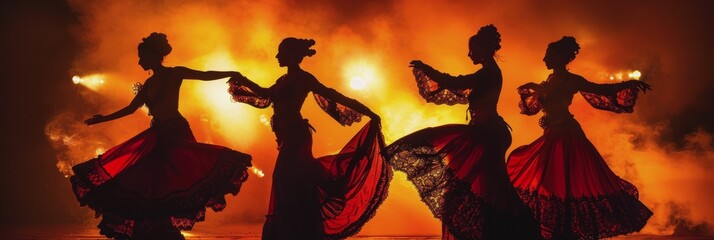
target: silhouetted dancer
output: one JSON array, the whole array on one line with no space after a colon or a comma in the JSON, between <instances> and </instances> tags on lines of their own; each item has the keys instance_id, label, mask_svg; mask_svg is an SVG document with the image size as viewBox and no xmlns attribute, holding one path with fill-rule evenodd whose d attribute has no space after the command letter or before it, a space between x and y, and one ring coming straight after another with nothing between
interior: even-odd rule
<instances>
[{"instance_id":1,"label":"silhouetted dancer","mask_svg":"<svg viewBox=\"0 0 714 240\"><path fill-rule=\"evenodd\" d=\"M268 88L263 88L245 78L237 77L230 81L230 91L236 101L246 103L259 108L265 108L272 105L274 112L272 117L271 126L276 135L279 152L275 166L269 211L263 230L263 239L340 239L356 234L373 215L386 196L392 172L382 155L384 143L380 128L380 118L364 105L337 92L323 85L311 74L301 69L300 64L305 56L312 56L317 52L309 47L315 44L314 40L287 38L280 43L278 53L276 57L281 67L287 67L287 73L278 79L275 84ZM302 116L300 110L309 92L312 92L319 106L332 117L343 125L350 125L361 120L361 115L367 115L372 119L338 154L314 159L312 152L312 133L315 129Z\"/></svg>"},{"instance_id":2,"label":"silhouetted dancer","mask_svg":"<svg viewBox=\"0 0 714 240\"><path fill-rule=\"evenodd\" d=\"M640 231L653 213L638 200L638 193L635 186L614 174L592 144L586 137L580 126L568 109L575 93L580 92L588 103L596 108L620 113L633 111L638 91L651 89L649 85L641 81L632 80L615 84L596 84L568 71L565 66L574 59L580 48L574 37L564 37L560 40L549 44L543 60L548 68L553 70L546 80L540 84L528 83L518 88L521 99L519 106L522 114L533 115L542 110L546 114L538 121L545 133L529 145L522 146L516 149L509 155L507 167L511 180L525 202L533 209L536 219L540 222L542 235L547 239L597 239Z\"/></svg>"},{"instance_id":3,"label":"silhouetted dancer","mask_svg":"<svg viewBox=\"0 0 714 240\"><path fill-rule=\"evenodd\" d=\"M207 207L220 212L226 205L224 194L237 194L243 182L247 180L247 167L251 165L251 156L220 146L197 143L187 122L178 111L179 89L184 79L212 80L241 75L236 72L198 71L183 67L167 67L162 65L163 59L172 49L163 33L153 33L138 44L139 64L144 70L150 70L154 73L143 85L136 83L135 88L136 95L128 106L108 115L96 115L85 121L87 126L120 118L135 112L141 105L146 105L152 118L151 127L125 142L109 150L96 158L72 167L75 175L70 178L75 195L82 206L86 205L95 210L97 216L103 217L98 227L104 236L119 239L184 239L179 230L190 230L196 222L203 221Z\"/></svg>"},{"instance_id":4,"label":"silhouetted dancer","mask_svg":"<svg viewBox=\"0 0 714 240\"><path fill-rule=\"evenodd\" d=\"M422 199L443 225L442 239L538 239L537 226L529 209L522 203L508 178L505 165L505 152L511 144L511 136L508 125L497 112L497 105L503 82L501 71L494 58L495 52L501 48L500 35L494 25L488 25L481 28L469 41L469 57L475 66L481 64L482 68L474 73L455 77L441 72L417 60L411 62L421 96L431 103L452 105L457 104L469 104L467 113L471 118L468 125L460 124L451 124L419 130L400 139L388 146L389 163L397 170L403 171L418 190Z\"/></svg>"}]
</instances>

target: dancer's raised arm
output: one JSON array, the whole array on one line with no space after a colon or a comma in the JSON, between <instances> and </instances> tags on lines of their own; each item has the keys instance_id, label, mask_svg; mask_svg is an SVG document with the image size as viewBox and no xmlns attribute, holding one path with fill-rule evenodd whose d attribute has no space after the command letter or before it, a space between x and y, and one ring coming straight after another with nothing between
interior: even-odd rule
<instances>
[{"instance_id":1,"label":"dancer's raised arm","mask_svg":"<svg viewBox=\"0 0 714 240\"><path fill-rule=\"evenodd\" d=\"M634 88L646 92L646 90L651 90L651 86L645 82L636 80L631 80L619 83L609 84L600 84L588 81L588 80L581 76L573 74L574 75L573 79L575 82L577 90L592 93L603 95L611 95L628 88Z\"/></svg>"},{"instance_id":2,"label":"dancer's raised arm","mask_svg":"<svg viewBox=\"0 0 714 240\"><path fill-rule=\"evenodd\" d=\"M457 90L464 89L473 88L473 81L476 80L473 76L473 74L466 75L452 76L448 74L440 72L432 67L426 64L419 60L414 60L410 62L410 67L421 70L430 78L434 81L439 84L440 88Z\"/></svg>"},{"instance_id":3,"label":"dancer's raised arm","mask_svg":"<svg viewBox=\"0 0 714 240\"><path fill-rule=\"evenodd\" d=\"M378 122L381 120L379 116L363 104L356 100L348 97L342 94L331 88L326 87L315 78L315 77L308 73L306 76L307 81L311 91L324 97L335 101L360 113L370 117L374 121Z\"/></svg>"}]
</instances>

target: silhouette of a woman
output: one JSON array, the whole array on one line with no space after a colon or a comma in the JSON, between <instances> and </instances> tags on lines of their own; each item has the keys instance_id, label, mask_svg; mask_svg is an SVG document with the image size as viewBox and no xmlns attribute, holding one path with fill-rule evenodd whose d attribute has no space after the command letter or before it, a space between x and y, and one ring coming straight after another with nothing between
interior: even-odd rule
<instances>
[{"instance_id":1,"label":"silhouette of a woman","mask_svg":"<svg viewBox=\"0 0 714 240\"><path fill-rule=\"evenodd\" d=\"M73 166L74 175L70 179L75 195L82 206L87 205L104 218L98 226L101 234L118 239L184 239L178 230L190 230L197 221L203 221L207 206L218 212L227 206L223 195L228 193L237 194L243 182L247 180L246 167L251 165L251 156L220 146L197 143L187 122L178 111L179 90L183 79L213 80L240 75L236 72L198 71L183 67L167 67L162 65L163 59L172 49L163 33L153 33L138 44L139 64L143 69L152 71L153 75L146 80L144 85L136 84L136 95L128 106L108 115L96 115L84 122L89 125L113 120L131 114L143 105L147 106L153 119L150 128L92 160Z\"/></svg>"},{"instance_id":2,"label":"silhouette of a woman","mask_svg":"<svg viewBox=\"0 0 714 240\"><path fill-rule=\"evenodd\" d=\"M547 239L593 239L610 237L640 231L653 213L638 200L638 193L636 187L615 175L592 144L586 137L581 127L568 109L575 93L580 92L589 103L596 108L620 113L633 111L638 91L650 89L649 85L640 81L633 80L615 84L596 84L568 71L566 65L574 59L580 48L574 37L564 37L560 40L549 44L543 60L548 68L553 70L546 80L540 84L528 83L518 88L521 99L519 105L523 114L533 115L542 110L545 114L540 120L540 125L544 130L544 134L532 143L515 149L509 156L507 164L508 172L512 181L525 203L533 209L536 219L540 222L542 235Z\"/></svg>"},{"instance_id":3,"label":"silhouette of a woman","mask_svg":"<svg viewBox=\"0 0 714 240\"><path fill-rule=\"evenodd\" d=\"M388 185L392 173L382 154L384 144L379 125L380 118L364 105L337 92L323 85L311 74L299 67L304 57L313 55L317 52L309 47L315 44L314 40L287 38L279 44L279 51L276 57L280 65L288 68L287 73L281 77L269 88L263 88L245 78L237 77L230 81L230 91L236 101L262 108L272 105L274 112L271 123L272 128L276 135L279 151L275 166L269 212L263 230L263 239L336 239L345 238L358 232L364 223L370 219L386 196ZM314 159L312 152L312 126L302 117L300 110L309 92L313 92L318 105L331 116L343 125L349 125L360 120L363 113L372 119L338 154Z\"/></svg>"},{"instance_id":4,"label":"silhouette of a woman","mask_svg":"<svg viewBox=\"0 0 714 240\"><path fill-rule=\"evenodd\" d=\"M505 166L505 152L511 144L511 136L508 125L497 112L497 104L503 83L501 71L494 58L495 52L500 49L500 35L492 24L481 28L478 33L470 38L468 55L475 65L481 64L483 67L474 73L455 77L440 72L420 61L411 62L420 93L427 101L437 104L469 104L468 112L471 117L469 124L451 124L421 130L406 136L392 143L387 149L390 164L397 170L404 171L420 193L421 198L428 206L436 217L443 221L443 239L538 239L537 226L528 208L521 202L508 177Z\"/></svg>"}]
</instances>

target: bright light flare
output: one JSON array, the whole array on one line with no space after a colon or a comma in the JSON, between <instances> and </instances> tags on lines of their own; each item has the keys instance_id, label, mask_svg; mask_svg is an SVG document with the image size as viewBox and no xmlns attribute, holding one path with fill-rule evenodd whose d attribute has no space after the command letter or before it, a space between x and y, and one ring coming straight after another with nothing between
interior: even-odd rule
<instances>
[{"instance_id":1,"label":"bright light flare","mask_svg":"<svg viewBox=\"0 0 714 240\"><path fill-rule=\"evenodd\" d=\"M270 124L270 118L265 114L261 114L259 117L260 122L264 125L266 126L270 126L271 122Z\"/></svg>"},{"instance_id":2,"label":"bright light flare","mask_svg":"<svg viewBox=\"0 0 714 240\"><path fill-rule=\"evenodd\" d=\"M261 170L256 167L251 167L251 171L257 176L260 178L264 177L265 175L262 170Z\"/></svg>"},{"instance_id":3,"label":"bright light flare","mask_svg":"<svg viewBox=\"0 0 714 240\"><path fill-rule=\"evenodd\" d=\"M100 155L104 153L106 150L104 148L100 147L96 149L95 152L96 155Z\"/></svg>"},{"instance_id":4,"label":"bright light flare","mask_svg":"<svg viewBox=\"0 0 714 240\"><path fill-rule=\"evenodd\" d=\"M379 75L376 69L377 69L371 62L365 59L361 59L363 60L358 60L348 63L344 69L344 76L350 88L354 90L363 90L374 89L375 83L378 83Z\"/></svg>"},{"instance_id":5,"label":"bright light flare","mask_svg":"<svg viewBox=\"0 0 714 240\"><path fill-rule=\"evenodd\" d=\"M185 237L192 237L196 236L196 235L183 231L179 232Z\"/></svg>"},{"instance_id":6,"label":"bright light flare","mask_svg":"<svg viewBox=\"0 0 714 240\"><path fill-rule=\"evenodd\" d=\"M105 77L101 74L92 74L94 75L83 76L85 77L77 76L76 75L72 77L72 82L75 84L80 84L93 90L98 90L101 86L105 84Z\"/></svg>"},{"instance_id":7,"label":"bright light flare","mask_svg":"<svg viewBox=\"0 0 714 240\"><path fill-rule=\"evenodd\" d=\"M635 70L633 71L629 73L628 72L628 77L632 79L639 80L642 74L639 70Z\"/></svg>"},{"instance_id":8,"label":"bright light flare","mask_svg":"<svg viewBox=\"0 0 714 240\"><path fill-rule=\"evenodd\" d=\"M366 88L367 86L366 82L364 78L360 76L355 76L350 80L350 84L349 82L351 88L357 90L362 90Z\"/></svg>"},{"instance_id":9,"label":"bright light flare","mask_svg":"<svg viewBox=\"0 0 714 240\"><path fill-rule=\"evenodd\" d=\"M640 80L642 74L643 73L638 70L634 70L630 71L626 71L622 71L615 73L605 75L607 79L611 81L615 81L616 80L620 81L632 79L636 80Z\"/></svg>"}]
</instances>

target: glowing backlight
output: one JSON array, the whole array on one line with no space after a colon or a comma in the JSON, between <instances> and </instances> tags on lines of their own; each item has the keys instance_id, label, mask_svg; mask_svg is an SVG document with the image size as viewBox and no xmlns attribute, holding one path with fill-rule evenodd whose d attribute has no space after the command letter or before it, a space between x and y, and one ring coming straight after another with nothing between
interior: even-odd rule
<instances>
[{"instance_id":1,"label":"glowing backlight","mask_svg":"<svg viewBox=\"0 0 714 240\"><path fill-rule=\"evenodd\" d=\"M262 170L261 170L256 167L251 167L251 171L257 176L260 178L264 177L265 175Z\"/></svg>"},{"instance_id":2,"label":"glowing backlight","mask_svg":"<svg viewBox=\"0 0 714 240\"><path fill-rule=\"evenodd\" d=\"M369 61L362 59L347 64L344 69L344 76L347 83L351 89L356 90L375 90L375 83L378 83L378 74L375 67Z\"/></svg>"},{"instance_id":3,"label":"glowing backlight","mask_svg":"<svg viewBox=\"0 0 714 240\"><path fill-rule=\"evenodd\" d=\"M92 74L94 75L83 76L85 77L77 76L73 76L72 78L72 82L77 85L82 85L93 90L98 90L101 86L105 84L105 77L101 74Z\"/></svg>"},{"instance_id":4,"label":"glowing backlight","mask_svg":"<svg viewBox=\"0 0 714 240\"><path fill-rule=\"evenodd\" d=\"M639 80L642 74L640 71L636 70L634 71L629 73L628 76L628 77L632 79Z\"/></svg>"}]
</instances>

